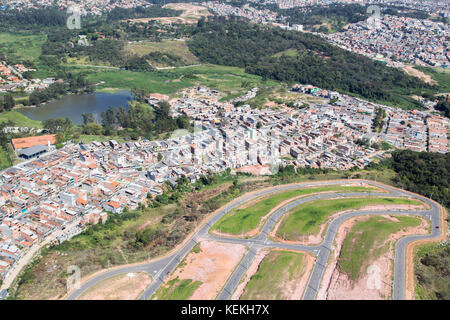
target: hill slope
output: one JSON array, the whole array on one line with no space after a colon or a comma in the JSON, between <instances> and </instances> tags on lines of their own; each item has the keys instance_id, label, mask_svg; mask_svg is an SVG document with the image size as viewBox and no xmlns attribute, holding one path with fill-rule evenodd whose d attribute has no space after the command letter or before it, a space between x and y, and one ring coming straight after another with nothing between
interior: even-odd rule
<instances>
[{"instance_id":1,"label":"hill slope","mask_svg":"<svg viewBox=\"0 0 450 320\"><path fill-rule=\"evenodd\" d=\"M296 82L315 85L323 88L361 96L368 99L398 103L402 103L402 97L413 93L420 94L423 89L430 89L431 87L415 77L410 76L398 69L388 67L381 63L328 44L325 40L312 34L292 31L288 31L273 27L252 24L237 18L226 20L219 17L207 22L199 21L199 27L191 40L188 44L191 51L202 61L212 63L232 66L245 67L246 72L281 81ZM288 50L296 50L297 54L285 55L277 53Z\"/></svg>"}]
</instances>

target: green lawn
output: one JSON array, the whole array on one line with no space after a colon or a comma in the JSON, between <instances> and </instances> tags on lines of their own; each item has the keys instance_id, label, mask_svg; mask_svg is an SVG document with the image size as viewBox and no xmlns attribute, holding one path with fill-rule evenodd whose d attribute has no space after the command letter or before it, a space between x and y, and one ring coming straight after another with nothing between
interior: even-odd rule
<instances>
[{"instance_id":1,"label":"green lawn","mask_svg":"<svg viewBox=\"0 0 450 320\"><path fill-rule=\"evenodd\" d=\"M409 227L415 227L420 225L421 221L419 218L403 216L397 216L398 222L389 219L384 217L372 217L367 220L356 222L346 237L344 241L338 263L339 270L349 275L352 280L358 280L362 272L368 267L370 262L375 260L389 250L389 243L386 243L390 235L398 232Z\"/></svg>"},{"instance_id":2,"label":"green lawn","mask_svg":"<svg viewBox=\"0 0 450 320\"><path fill-rule=\"evenodd\" d=\"M277 236L282 237L287 240L300 240L302 235L318 234L321 225L327 221L328 217L340 211L351 210L356 210L368 205L387 205L402 204L421 205L420 201L403 198L366 197L362 198L349 198L326 200L319 200L307 203L299 206L285 216L276 232Z\"/></svg>"},{"instance_id":3,"label":"green lawn","mask_svg":"<svg viewBox=\"0 0 450 320\"><path fill-rule=\"evenodd\" d=\"M282 300L288 298L284 295L285 285L287 281L294 281L302 277L305 267L304 253L274 250L269 253L261 262L257 271L248 282L240 299L243 300Z\"/></svg>"},{"instance_id":4,"label":"green lawn","mask_svg":"<svg viewBox=\"0 0 450 320\"><path fill-rule=\"evenodd\" d=\"M0 123L1 123L9 121L13 121L16 127L17 126L21 127L38 128L42 128L42 123L39 121L33 120L27 117L19 112L15 111L8 111L0 113Z\"/></svg>"},{"instance_id":5,"label":"green lawn","mask_svg":"<svg viewBox=\"0 0 450 320\"><path fill-rule=\"evenodd\" d=\"M192 279L188 279L180 280L177 276L177 278L171 280L165 284L160 287L155 293L153 297L159 300L186 300L192 296L195 291L203 282L197 281L193 281Z\"/></svg>"},{"instance_id":6,"label":"green lawn","mask_svg":"<svg viewBox=\"0 0 450 320\"><path fill-rule=\"evenodd\" d=\"M219 230L221 232L235 235L251 231L257 228L262 218L270 212L275 207L284 201L298 196L322 192L332 191L343 192L365 192L376 191L372 188L353 186L337 186L328 186L293 190L276 194L265 198L258 202L244 209L236 209L224 216L213 226L212 230Z\"/></svg>"}]
</instances>

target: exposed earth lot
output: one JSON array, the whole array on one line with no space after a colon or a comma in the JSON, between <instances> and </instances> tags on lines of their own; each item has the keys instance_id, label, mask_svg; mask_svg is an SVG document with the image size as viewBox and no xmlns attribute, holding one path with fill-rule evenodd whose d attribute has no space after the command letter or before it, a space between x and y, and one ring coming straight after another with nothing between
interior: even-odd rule
<instances>
[{"instance_id":1,"label":"exposed earth lot","mask_svg":"<svg viewBox=\"0 0 450 320\"><path fill-rule=\"evenodd\" d=\"M145 272L137 272L135 273L125 273L105 280L92 287L84 293L78 300L135 300L151 282L151 276Z\"/></svg>"},{"instance_id":2,"label":"exposed earth lot","mask_svg":"<svg viewBox=\"0 0 450 320\"><path fill-rule=\"evenodd\" d=\"M208 300L215 299L225 283L244 255L247 250L245 246L237 244L223 243L212 241L201 241L186 257L162 286L158 289L153 298L161 300L183 299L200 300Z\"/></svg>"},{"instance_id":3,"label":"exposed earth lot","mask_svg":"<svg viewBox=\"0 0 450 320\"><path fill-rule=\"evenodd\" d=\"M366 299L370 300L389 299L392 293L393 263L395 242L406 235L417 234L428 234L430 229L430 221L414 216L399 216L383 215L374 217L364 216L349 219L341 225L338 231L328 266L325 270L322 282L317 298L321 299L340 300Z\"/></svg>"},{"instance_id":4,"label":"exposed earth lot","mask_svg":"<svg viewBox=\"0 0 450 320\"><path fill-rule=\"evenodd\" d=\"M180 16L170 17L144 18L136 19L128 19L128 21L144 23L148 23L150 21L157 21L163 24L179 23L184 24L191 24L195 23L202 17L206 17L212 15L208 10L208 9L202 6L195 5L184 3L170 3L162 7L165 8L175 10L181 10L182 12Z\"/></svg>"}]
</instances>

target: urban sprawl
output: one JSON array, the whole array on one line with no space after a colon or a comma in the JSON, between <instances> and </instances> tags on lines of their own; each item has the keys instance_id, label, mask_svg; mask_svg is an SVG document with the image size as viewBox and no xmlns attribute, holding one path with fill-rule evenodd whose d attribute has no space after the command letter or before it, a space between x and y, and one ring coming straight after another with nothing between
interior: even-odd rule
<instances>
[{"instance_id":1,"label":"urban sprawl","mask_svg":"<svg viewBox=\"0 0 450 320\"><path fill-rule=\"evenodd\" d=\"M77 144L69 142L59 150L55 148L55 135L50 135L13 139L11 143L18 156L27 160L3 171L0 176L0 278L5 279L14 267L26 253L49 242L60 242L79 234L87 224L95 224L108 218L107 212L118 213L135 208L148 199L163 193L165 183L173 187L182 175L193 183L203 174L229 169L257 174L270 174L280 165L292 164L298 167L328 168L341 170L353 167L364 167L373 161L387 156L383 149L372 147L378 143L384 142L396 147L420 151L447 152L447 139L448 119L433 115L430 111L405 111L380 105L308 85L294 85L290 91L300 99L315 98L318 102L305 106L305 100L299 102L299 108L280 105L276 108L253 109L244 102L257 94L258 88L253 89L243 96L232 100L244 103L236 108L231 101L219 102L220 92L204 87L195 87L184 90L181 97L168 100L171 106L171 115L186 114L195 126L194 132L160 141L141 140L123 143L114 141ZM374 129L374 119L381 109L386 111L381 129ZM167 96L152 94L146 99L149 104L156 104Z\"/></svg>"}]
</instances>

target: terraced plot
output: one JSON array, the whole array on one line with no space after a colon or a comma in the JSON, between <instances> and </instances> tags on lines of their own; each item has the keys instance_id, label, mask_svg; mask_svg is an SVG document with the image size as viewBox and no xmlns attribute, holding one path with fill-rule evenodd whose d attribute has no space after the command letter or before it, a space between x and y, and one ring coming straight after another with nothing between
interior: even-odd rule
<instances>
[{"instance_id":1,"label":"terraced plot","mask_svg":"<svg viewBox=\"0 0 450 320\"><path fill-rule=\"evenodd\" d=\"M313 264L310 257L304 253L289 251L273 250L265 256L259 265L256 273L252 275L243 292L239 299L243 300L283 300L300 299L306 285Z\"/></svg>"},{"instance_id":2,"label":"terraced plot","mask_svg":"<svg viewBox=\"0 0 450 320\"><path fill-rule=\"evenodd\" d=\"M389 250L390 243L388 242L389 236L407 228L419 226L421 222L420 218L404 216L405 217L397 216L396 221L383 217L372 217L364 221L358 221L351 229L344 241L340 256L338 265L341 272L347 273L352 280L357 280L361 274L361 270L365 269L371 261L376 259Z\"/></svg>"},{"instance_id":3,"label":"terraced plot","mask_svg":"<svg viewBox=\"0 0 450 320\"><path fill-rule=\"evenodd\" d=\"M191 279L185 279L181 280L177 277L169 281L168 281L166 285L161 287L156 294L156 298L159 300L185 300L191 297L198 287L203 283L199 281L195 281Z\"/></svg>"},{"instance_id":4,"label":"terraced plot","mask_svg":"<svg viewBox=\"0 0 450 320\"><path fill-rule=\"evenodd\" d=\"M181 263L177 267L164 284L157 290L152 298L160 300L178 300L182 299L207 300L215 299L227 280L242 258L247 250L245 246L239 244L223 243L212 241L202 241L196 245Z\"/></svg>"},{"instance_id":5,"label":"terraced plot","mask_svg":"<svg viewBox=\"0 0 450 320\"><path fill-rule=\"evenodd\" d=\"M320 227L334 214L342 211L353 210L357 210L371 205L382 206L398 206L407 205L418 206L422 205L421 201L404 198L366 197L364 198L348 198L324 200L313 201L299 206L284 217L276 230L276 236L286 240L296 241L301 240L302 236L317 235L320 233Z\"/></svg>"},{"instance_id":6,"label":"terraced plot","mask_svg":"<svg viewBox=\"0 0 450 320\"><path fill-rule=\"evenodd\" d=\"M417 216L384 215L380 216L361 216L350 219L340 226L334 249L335 253L327 268L319 295L321 298L337 300L346 299L352 300L356 299L371 300L387 299L391 297L392 291L394 248L398 240L406 235L427 234L429 230L429 222Z\"/></svg>"},{"instance_id":7,"label":"terraced plot","mask_svg":"<svg viewBox=\"0 0 450 320\"><path fill-rule=\"evenodd\" d=\"M221 233L233 235L238 235L253 231L258 228L258 226L263 218L271 212L272 210L283 202L299 196L317 193L334 191L337 192L376 192L375 188L356 186L347 186L332 185L328 186L292 190L280 193L257 200L255 203L248 203L239 209L234 210L220 219L211 229L213 231L218 231Z\"/></svg>"}]
</instances>

